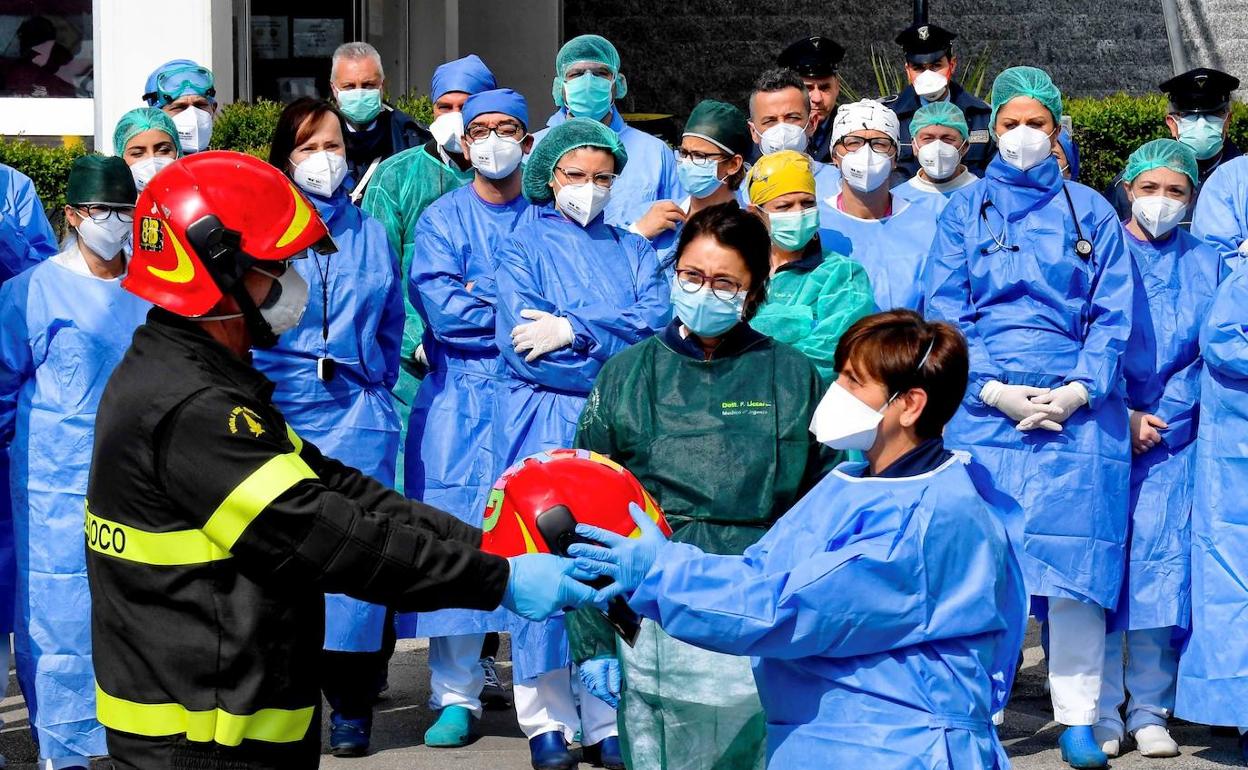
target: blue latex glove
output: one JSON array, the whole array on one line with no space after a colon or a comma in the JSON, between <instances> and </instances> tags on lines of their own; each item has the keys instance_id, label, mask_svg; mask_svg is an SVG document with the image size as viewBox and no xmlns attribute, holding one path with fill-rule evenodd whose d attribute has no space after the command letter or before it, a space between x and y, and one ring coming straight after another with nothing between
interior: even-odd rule
<instances>
[{"instance_id":1,"label":"blue latex glove","mask_svg":"<svg viewBox=\"0 0 1248 770\"><path fill-rule=\"evenodd\" d=\"M522 617L535 621L544 620L566 609L603 601L612 597L604 591L599 593L579 580L592 578L593 574L577 571L574 560L550 554L526 554L509 559L510 573L505 593L501 602L502 606Z\"/></svg>"},{"instance_id":2,"label":"blue latex glove","mask_svg":"<svg viewBox=\"0 0 1248 770\"><path fill-rule=\"evenodd\" d=\"M660 549L668 540L655 522L637 504L630 504L630 514L640 530L640 538L628 538L607 530L583 524L577 525L576 532L583 537L601 543L604 547L582 543L572 544L568 550L570 556L576 557L576 568L585 573L608 576L614 581L613 585L602 591L612 597L624 593L630 593L640 585L658 557Z\"/></svg>"},{"instance_id":3,"label":"blue latex glove","mask_svg":"<svg viewBox=\"0 0 1248 770\"><path fill-rule=\"evenodd\" d=\"M621 689L621 672L618 660L613 656L595 658L578 665L578 673L584 689L613 708L618 708Z\"/></svg>"}]
</instances>

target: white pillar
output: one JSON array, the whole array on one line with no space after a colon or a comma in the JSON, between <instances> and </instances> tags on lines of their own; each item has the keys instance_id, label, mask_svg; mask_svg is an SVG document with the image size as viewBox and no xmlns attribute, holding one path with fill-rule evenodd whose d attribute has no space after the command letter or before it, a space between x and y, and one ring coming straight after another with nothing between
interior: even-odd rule
<instances>
[{"instance_id":1,"label":"white pillar","mask_svg":"<svg viewBox=\"0 0 1248 770\"><path fill-rule=\"evenodd\" d=\"M213 71L217 101L224 104L233 101L233 0L178 0L175 4L164 0L95 0L93 8L95 109L94 133L97 150L111 154L113 130L122 114L143 105L142 96L147 75L165 61L180 58L192 59Z\"/></svg>"}]
</instances>

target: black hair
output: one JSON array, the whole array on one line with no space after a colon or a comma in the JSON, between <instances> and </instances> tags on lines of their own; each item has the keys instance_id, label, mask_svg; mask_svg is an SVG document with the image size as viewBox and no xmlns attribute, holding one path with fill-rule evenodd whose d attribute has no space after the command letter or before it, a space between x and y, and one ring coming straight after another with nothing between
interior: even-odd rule
<instances>
[{"instance_id":1,"label":"black hair","mask_svg":"<svg viewBox=\"0 0 1248 770\"><path fill-rule=\"evenodd\" d=\"M751 287L747 295L743 315L743 321L749 321L766 298L766 289L770 274L771 239L766 227L758 217L743 210L734 201L709 207L691 216L683 226L675 253L670 263L672 267L679 263L680 257L691 242L700 237L710 237L722 246L737 252L741 257L750 276Z\"/></svg>"},{"instance_id":2,"label":"black hair","mask_svg":"<svg viewBox=\"0 0 1248 770\"><path fill-rule=\"evenodd\" d=\"M313 97L300 97L284 108L272 135L268 160L270 164L289 176L290 157L296 148L310 136L320 118L327 113L333 113L340 125L345 142L348 132L345 118L334 104L324 99Z\"/></svg>"},{"instance_id":3,"label":"black hair","mask_svg":"<svg viewBox=\"0 0 1248 770\"><path fill-rule=\"evenodd\" d=\"M755 81L751 94L760 93L770 93L779 91L789 88L795 88L802 92L804 97L808 97L806 86L797 72L789 68L778 67L765 70Z\"/></svg>"}]
</instances>

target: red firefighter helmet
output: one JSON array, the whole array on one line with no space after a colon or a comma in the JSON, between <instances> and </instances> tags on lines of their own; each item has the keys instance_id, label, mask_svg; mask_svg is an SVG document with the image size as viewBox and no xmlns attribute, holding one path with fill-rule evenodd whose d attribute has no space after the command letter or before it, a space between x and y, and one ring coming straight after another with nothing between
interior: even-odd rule
<instances>
[{"instance_id":1,"label":"red firefighter helmet","mask_svg":"<svg viewBox=\"0 0 1248 770\"><path fill-rule=\"evenodd\" d=\"M508 557L529 553L564 553L568 544L578 539L570 529L577 523L589 524L630 537L638 535L639 531L629 512L629 503L637 503L669 537L671 531L660 508L629 471L605 456L585 450L556 449L526 458L506 471L493 486L485 513L483 550Z\"/></svg>"},{"instance_id":2,"label":"red firefighter helmet","mask_svg":"<svg viewBox=\"0 0 1248 770\"><path fill-rule=\"evenodd\" d=\"M282 172L255 157L236 152L209 151L182 158L157 174L140 194L135 211L132 260L122 286L136 295L178 315L193 317L207 313L227 293L238 295L236 286L244 273L258 261L282 261L298 256L310 247L326 253L336 250L327 229L313 206Z\"/></svg>"}]
</instances>

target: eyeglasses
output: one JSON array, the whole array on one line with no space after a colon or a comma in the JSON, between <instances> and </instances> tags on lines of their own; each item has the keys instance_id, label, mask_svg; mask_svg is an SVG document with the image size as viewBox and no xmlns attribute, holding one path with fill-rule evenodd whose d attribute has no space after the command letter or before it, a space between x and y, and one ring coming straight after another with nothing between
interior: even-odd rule
<instances>
[{"instance_id":1,"label":"eyeglasses","mask_svg":"<svg viewBox=\"0 0 1248 770\"><path fill-rule=\"evenodd\" d=\"M517 122L504 121L490 127L484 124L471 124L466 131L468 138L474 142L484 140L492 133L503 139L518 139L524 135L524 128Z\"/></svg>"},{"instance_id":2,"label":"eyeglasses","mask_svg":"<svg viewBox=\"0 0 1248 770\"><path fill-rule=\"evenodd\" d=\"M722 159L731 157L723 152L706 153L698 151L691 151L687 150L682 147L678 147L675 151L678 161L690 161L696 166L703 167L717 163Z\"/></svg>"},{"instance_id":3,"label":"eyeglasses","mask_svg":"<svg viewBox=\"0 0 1248 770\"><path fill-rule=\"evenodd\" d=\"M592 175L582 170L576 169L567 169L557 166L555 168L562 173L570 185L579 185L587 183L591 181L599 187L609 189L620 175L615 173L601 172Z\"/></svg>"},{"instance_id":4,"label":"eyeglasses","mask_svg":"<svg viewBox=\"0 0 1248 770\"><path fill-rule=\"evenodd\" d=\"M868 145L876 152L887 154L895 151L895 145L891 138L885 137L875 137L869 139L851 135L843 138L837 143L849 152L855 152Z\"/></svg>"},{"instance_id":5,"label":"eyeglasses","mask_svg":"<svg viewBox=\"0 0 1248 770\"><path fill-rule=\"evenodd\" d=\"M79 213L88 217L95 222L103 222L115 214L120 222L133 222L134 216L134 206L116 207L100 204L93 204L78 207Z\"/></svg>"},{"instance_id":6,"label":"eyeglasses","mask_svg":"<svg viewBox=\"0 0 1248 770\"><path fill-rule=\"evenodd\" d=\"M744 288L740 283L727 278L712 278L696 270L688 269L677 269L676 274L680 288L687 293L695 293L708 284L713 295L722 301L728 302L736 298Z\"/></svg>"}]
</instances>

